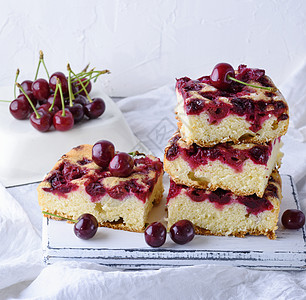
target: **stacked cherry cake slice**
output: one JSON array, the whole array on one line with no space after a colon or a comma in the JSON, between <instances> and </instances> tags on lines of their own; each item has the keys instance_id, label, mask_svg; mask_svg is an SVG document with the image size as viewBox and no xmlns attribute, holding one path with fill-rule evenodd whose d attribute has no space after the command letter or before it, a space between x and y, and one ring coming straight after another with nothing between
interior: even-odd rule
<instances>
[{"instance_id":1,"label":"stacked cherry cake slice","mask_svg":"<svg viewBox=\"0 0 306 300\"><path fill-rule=\"evenodd\" d=\"M271 239L275 239L281 198L281 179L278 172L281 162L282 154L280 150L282 144L281 137L287 131L289 120L287 103L270 78L266 76L264 70L248 68L242 64L229 78L238 79L241 83L232 80L224 86L215 83L211 76L205 76L195 80L185 77L177 80L176 90L178 102L176 112L179 129L170 140L165 150L164 163L164 169L170 176L170 190L167 198L168 220L169 229L178 220L187 219L194 223L196 234L231 235L242 237L247 234L258 235L266 235ZM228 64L218 64L214 70L219 67L219 77Z\"/></svg>"}]
</instances>

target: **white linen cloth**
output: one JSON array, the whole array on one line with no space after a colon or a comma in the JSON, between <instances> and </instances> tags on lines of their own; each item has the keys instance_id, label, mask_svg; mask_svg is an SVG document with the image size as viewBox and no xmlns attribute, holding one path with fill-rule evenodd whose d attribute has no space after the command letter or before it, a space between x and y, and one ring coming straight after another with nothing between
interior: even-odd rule
<instances>
[{"instance_id":1,"label":"white linen cloth","mask_svg":"<svg viewBox=\"0 0 306 300\"><path fill-rule=\"evenodd\" d=\"M13 189L8 191L0 183L0 299L127 299L306 299L306 271L259 271L242 268L208 265L145 271L120 271L93 264L72 262L56 263L50 266L45 266L42 261L41 238L41 214L37 202L30 202L24 200L33 187L25 187L17 192ZM176 102L174 86L166 86L145 94L120 100L118 104L134 133L155 155L162 157L164 148L168 139L176 129L174 110ZM280 88L290 104L291 124L287 136L283 138L284 144L283 151L285 155L281 172L293 176L299 191L302 208L305 214L306 178L306 88L304 84L306 73L306 63ZM36 199L36 195L30 198Z\"/></svg>"}]
</instances>

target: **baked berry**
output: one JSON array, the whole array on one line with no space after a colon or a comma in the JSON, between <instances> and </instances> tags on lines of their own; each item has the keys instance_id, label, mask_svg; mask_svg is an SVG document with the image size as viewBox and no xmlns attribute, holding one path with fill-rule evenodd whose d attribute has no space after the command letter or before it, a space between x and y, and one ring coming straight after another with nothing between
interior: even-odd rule
<instances>
[{"instance_id":1,"label":"baked berry","mask_svg":"<svg viewBox=\"0 0 306 300\"><path fill-rule=\"evenodd\" d=\"M127 153L123 152L118 152L110 162L109 165L109 170L113 176L120 177L128 177L132 173L134 166L134 161L132 157Z\"/></svg>"},{"instance_id":2,"label":"baked berry","mask_svg":"<svg viewBox=\"0 0 306 300\"><path fill-rule=\"evenodd\" d=\"M91 238L96 234L98 227L98 222L95 216L87 213L82 215L78 218L78 222L74 224L74 232L75 234L78 238L86 240Z\"/></svg>"},{"instance_id":3,"label":"baked berry","mask_svg":"<svg viewBox=\"0 0 306 300\"><path fill-rule=\"evenodd\" d=\"M92 158L97 165L104 169L106 169L109 165L110 161L112 160L115 155L115 149L114 145L110 142L106 140L101 140L99 141L93 145L92 152Z\"/></svg>"},{"instance_id":4,"label":"baked berry","mask_svg":"<svg viewBox=\"0 0 306 300\"><path fill-rule=\"evenodd\" d=\"M288 209L283 213L281 221L285 228L290 229L297 229L302 228L305 223L305 216L303 212L297 209Z\"/></svg>"},{"instance_id":5,"label":"baked berry","mask_svg":"<svg viewBox=\"0 0 306 300\"><path fill-rule=\"evenodd\" d=\"M193 223L188 220L180 220L171 226L170 231L170 236L171 238L175 243L183 245L191 241L194 237L195 233Z\"/></svg>"},{"instance_id":6,"label":"baked berry","mask_svg":"<svg viewBox=\"0 0 306 300\"><path fill-rule=\"evenodd\" d=\"M147 227L145 231L145 240L148 245L152 247L158 247L162 246L165 242L166 238L166 234L167 234L165 226L162 223L158 222L154 222Z\"/></svg>"}]
</instances>

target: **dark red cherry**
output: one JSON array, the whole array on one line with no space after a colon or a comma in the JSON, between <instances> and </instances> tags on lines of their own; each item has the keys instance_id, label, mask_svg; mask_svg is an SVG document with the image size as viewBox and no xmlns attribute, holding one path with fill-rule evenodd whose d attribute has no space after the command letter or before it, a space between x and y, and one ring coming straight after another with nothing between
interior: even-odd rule
<instances>
[{"instance_id":1,"label":"dark red cherry","mask_svg":"<svg viewBox=\"0 0 306 300\"><path fill-rule=\"evenodd\" d=\"M115 149L114 145L110 142L106 140L101 140L99 141L93 145L92 152L92 158L96 164L104 169L106 169L109 165L110 161L112 160L115 155Z\"/></svg>"},{"instance_id":2,"label":"dark red cherry","mask_svg":"<svg viewBox=\"0 0 306 300\"><path fill-rule=\"evenodd\" d=\"M118 152L110 162L109 165L109 170L113 176L120 177L127 177L132 173L134 165L134 161L132 157L128 154L124 152Z\"/></svg>"},{"instance_id":3,"label":"dark red cherry","mask_svg":"<svg viewBox=\"0 0 306 300\"><path fill-rule=\"evenodd\" d=\"M82 215L78 218L78 222L74 224L74 232L75 234L78 238L86 240L91 238L96 234L98 227L98 222L95 216L87 213Z\"/></svg>"},{"instance_id":4,"label":"dark red cherry","mask_svg":"<svg viewBox=\"0 0 306 300\"><path fill-rule=\"evenodd\" d=\"M92 102L88 103L84 106L85 115L89 118L91 119L95 119L102 115L104 113L105 109L105 102L100 98L96 98L92 99Z\"/></svg>"},{"instance_id":5,"label":"dark red cherry","mask_svg":"<svg viewBox=\"0 0 306 300\"><path fill-rule=\"evenodd\" d=\"M218 63L214 68L210 76L210 83L216 88L222 90L229 90L231 86L232 80L227 77L229 76L235 78L235 72L233 68L230 64L224 63Z\"/></svg>"},{"instance_id":6,"label":"dark red cherry","mask_svg":"<svg viewBox=\"0 0 306 300\"><path fill-rule=\"evenodd\" d=\"M51 122L50 123L51 115L43 110L37 110L37 113L41 116L38 119L34 111L30 116L30 121L33 127L37 129L38 131L45 132L49 130Z\"/></svg>"},{"instance_id":7,"label":"dark red cherry","mask_svg":"<svg viewBox=\"0 0 306 300\"><path fill-rule=\"evenodd\" d=\"M48 82L44 79L40 78L40 79L35 80L32 85L32 91L35 98L40 101L47 100L50 94L50 88Z\"/></svg>"},{"instance_id":8,"label":"dark red cherry","mask_svg":"<svg viewBox=\"0 0 306 300\"><path fill-rule=\"evenodd\" d=\"M78 103L84 106L88 103L87 98L81 95L77 95L73 101L74 103Z\"/></svg>"},{"instance_id":9,"label":"dark red cherry","mask_svg":"<svg viewBox=\"0 0 306 300\"><path fill-rule=\"evenodd\" d=\"M66 131L71 129L74 125L74 121L72 113L68 110L66 108L65 113L65 115L63 115L63 111L61 110L58 111L53 117L53 124L56 130L61 131Z\"/></svg>"},{"instance_id":10,"label":"dark red cherry","mask_svg":"<svg viewBox=\"0 0 306 300\"><path fill-rule=\"evenodd\" d=\"M55 91L56 86L57 82L57 78L58 78L61 84L63 94L66 95L68 92L68 82L66 76L61 72L55 72L50 76L49 83L50 88L54 91Z\"/></svg>"},{"instance_id":11,"label":"dark red cherry","mask_svg":"<svg viewBox=\"0 0 306 300\"><path fill-rule=\"evenodd\" d=\"M32 92L32 87L33 81L29 80L26 80L22 82L21 85L21 86L26 93L28 92ZM20 91L21 93L21 90Z\"/></svg>"},{"instance_id":12,"label":"dark red cherry","mask_svg":"<svg viewBox=\"0 0 306 300\"><path fill-rule=\"evenodd\" d=\"M148 245L152 247L159 247L161 246L165 243L166 237L167 232L165 227L162 223L158 222L154 222L147 227L145 231L145 240Z\"/></svg>"},{"instance_id":13,"label":"dark red cherry","mask_svg":"<svg viewBox=\"0 0 306 300\"><path fill-rule=\"evenodd\" d=\"M305 216L303 212L299 210L295 209L289 209L285 211L282 216L282 224L283 224L285 228L292 229L297 229L302 228L305 223Z\"/></svg>"},{"instance_id":14,"label":"dark red cherry","mask_svg":"<svg viewBox=\"0 0 306 300\"><path fill-rule=\"evenodd\" d=\"M30 104L29 104L27 99L19 98L17 98L10 103L9 110L13 117L19 120L23 120L28 118L31 112L31 109Z\"/></svg>"},{"instance_id":15,"label":"dark red cherry","mask_svg":"<svg viewBox=\"0 0 306 300\"><path fill-rule=\"evenodd\" d=\"M36 99L31 91L27 91L29 92L26 92L27 96L29 97L31 101L35 108L37 105L37 101L38 103L37 99ZM23 93L17 96L19 97L16 98L21 98L27 101L28 103L28 101L25 95Z\"/></svg>"},{"instance_id":16,"label":"dark red cherry","mask_svg":"<svg viewBox=\"0 0 306 300\"><path fill-rule=\"evenodd\" d=\"M193 223L188 220L180 220L171 226L170 231L170 236L173 241L178 244L185 244L191 241L194 237L195 233Z\"/></svg>"},{"instance_id":17,"label":"dark red cherry","mask_svg":"<svg viewBox=\"0 0 306 300\"><path fill-rule=\"evenodd\" d=\"M81 81L82 81L84 86L85 86L87 93L89 94L92 88L92 85L90 81L88 81L88 85L86 79L87 78L82 78ZM78 94L85 96L86 96L86 94L82 88L81 84L78 83L77 85L79 90L83 90Z\"/></svg>"},{"instance_id":18,"label":"dark red cherry","mask_svg":"<svg viewBox=\"0 0 306 300\"><path fill-rule=\"evenodd\" d=\"M52 105L54 101L54 105L58 107L62 107L61 98L60 94L58 91L54 100L54 94L52 94L48 97L47 102Z\"/></svg>"},{"instance_id":19,"label":"dark red cherry","mask_svg":"<svg viewBox=\"0 0 306 300\"><path fill-rule=\"evenodd\" d=\"M73 105L71 106L68 105L66 108L68 110L72 113L74 119L74 123L77 123L81 121L84 117L84 109L82 105L78 103L73 103Z\"/></svg>"},{"instance_id":20,"label":"dark red cherry","mask_svg":"<svg viewBox=\"0 0 306 300\"><path fill-rule=\"evenodd\" d=\"M51 111L49 110L51 106L51 104L50 103L46 103L42 105L36 110L43 110L51 115L50 122L50 127L53 123L53 117L59 110L60 109L56 106L53 106L53 109Z\"/></svg>"}]
</instances>

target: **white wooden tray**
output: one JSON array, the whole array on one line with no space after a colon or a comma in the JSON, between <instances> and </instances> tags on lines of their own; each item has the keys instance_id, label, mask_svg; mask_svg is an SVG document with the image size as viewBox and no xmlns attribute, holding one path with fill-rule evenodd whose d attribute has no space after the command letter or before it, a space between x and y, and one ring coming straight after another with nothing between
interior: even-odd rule
<instances>
[{"instance_id":1,"label":"white wooden tray","mask_svg":"<svg viewBox=\"0 0 306 300\"><path fill-rule=\"evenodd\" d=\"M73 226L63 221L56 221L43 218L43 241L44 261L48 264L65 260L77 260L88 261L123 269L154 269L163 267L184 266L203 264L213 264L239 266L262 269L298 270L306 268L306 244L305 227L298 230L287 230L279 223L276 240L271 240L263 236L249 236L245 238L206 236L195 236L194 240L185 245L176 245L168 236L165 244L159 248L151 248L145 243L143 234L105 228L99 228L94 238L86 241L78 239L73 232ZM282 175L283 185L283 200L280 215L288 208L300 208L295 186L290 175ZM150 214L150 221L155 221L163 218L164 206L160 205Z\"/></svg>"}]
</instances>

